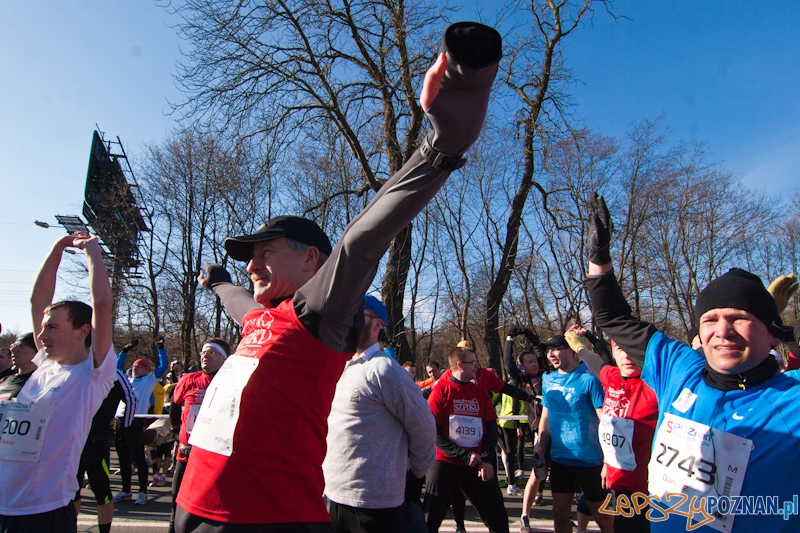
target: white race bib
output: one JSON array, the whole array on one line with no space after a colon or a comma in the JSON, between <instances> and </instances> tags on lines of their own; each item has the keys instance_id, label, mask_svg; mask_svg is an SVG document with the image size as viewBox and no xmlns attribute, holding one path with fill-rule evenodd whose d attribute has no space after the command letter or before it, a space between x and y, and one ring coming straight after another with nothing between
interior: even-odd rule
<instances>
[{"instance_id":1,"label":"white race bib","mask_svg":"<svg viewBox=\"0 0 800 533\"><path fill-rule=\"evenodd\" d=\"M232 355L226 361L214 377L206 391L201 407L196 417L188 444L222 455L231 456L234 444L233 439L239 416L242 392L259 363L259 359L248 357Z\"/></svg>"},{"instance_id":2,"label":"white race bib","mask_svg":"<svg viewBox=\"0 0 800 533\"><path fill-rule=\"evenodd\" d=\"M187 433L191 435L198 415L200 410L201 404L197 403L191 405L187 416L186 425L186 429Z\"/></svg>"},{"instance_id":3,"label":"white race bib","mask_svg":"<svg viewBox=\"0 0 800 533\"><path fill-rule=\"evenodd\" d=\"M612 417L604 414L601 418L598 428L599 439L606 464L625 471L634 471L637 465L632 446L634 429L634 421L626 418Z\"/></svg>"},{"instance_id":4,"label":"white race bib","mask_svg":"<svg viewBox=\"0 0 800 533\"><path fill-rule=\"evenodd\" d=\"M701 497L716 496L739 496L753 445L752 441L667 412L655 436L651 460L649 464L649 489L652 494L662 498L667 493L683 493L689 497L684 505L686 512L693 496ZM728 514L720 517L707 525L719 531L731 532L735 515Z\"/></svg>"},{"instance_id":5,"label":"white race bib","mask_svg":"<svg viewBox=\"0 0 800 533\"><path fill-rule=\"evenodd\" d=\"M466 448L475 448L480 446L483 438L483 426L482 419L477 417L457 415L451 415L449 418L449 437L452 442L459 446Z\"/></svg>"},{"instance_id":6,"label":"white race bib","mask_svg":"<svg viewBox=\"0 0 800 533\"><path fill-rule=\"evenodd\" d=\"M1 401L0 406L0 459L19 461L39 461L41 451L46 431L52 415L55 403L51 401Z\"/></svg>"}]
</instances>

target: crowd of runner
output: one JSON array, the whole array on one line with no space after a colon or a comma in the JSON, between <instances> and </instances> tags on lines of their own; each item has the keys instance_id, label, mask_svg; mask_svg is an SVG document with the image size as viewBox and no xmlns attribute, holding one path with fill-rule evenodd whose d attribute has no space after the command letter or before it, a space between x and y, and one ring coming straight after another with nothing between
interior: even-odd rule
<instances>
[{"instance_id":1,"label":"crowd of runner","mask_svg":"<svg viewBox=\"0 0 800 533\"><path fill-rule=\"evenodd\" d=\"M31 296L33 328L0 354L0 533L75 531L84 477L88 479L97 504L98 531L111 530L114 504L127 500L146 507L149 486L164 486L172 473L171 532L436 532L452 507L457 529L463 532L466 498L492 532L510 531L504 497L522 497L519 531L531 532L530 507L541 504L545 482L552 492L552 522L556 533L572 532L572 503L578 498L578 531L584 531L591 516L604 533L663 531L794 531L798 529L800 393L793 370L799 362L774 351L784 341L795 350L799 327L783 328L781 315L798 286L795 275L782 276L767 289L757 275L735 268L701 290L695 306L696 345L675 341L633 315L613 273L610 254L611 219L602 196L590 200L589 272L585 281L596 326L609 338L609 344L578 324L543 341L529 328L508 328L502 369L481 368L475 348L465 340L450 348L446 361L426 361L426 379L416 382L414 364L400 365L381 340L388 316L382 301L366 293L393 238L427 205L480 134L500 57L501 39L496 30L474 23L457 23L446 30L442 52L426 75L420 102L432 125L421 146L348 226L335 247L316 222L296 216L273 217L251 234L227 238L223 247L232 260L246 263L253 290L238 286L220 265L206 264L197 282L218 297L230 317L241 326L241 339L235 349L224 338L207 338L198 354L199 368L187 370L169 359L162 339L156 340L157 366L146 356L127 364L135 339L115 355L112 344L111 289L96 236L81 232L58 239L39 270ZM86 254L92 306L74 301L52 303L61 256L71 246ZM122 491L111 495L109 467L112 447L119 458ZM731 512L731 501L762 501L752 512ZM524 489L526 440L534 448ZM134 465L139 479L135 498L132 483Z\"/></svg>"}]
</instances>

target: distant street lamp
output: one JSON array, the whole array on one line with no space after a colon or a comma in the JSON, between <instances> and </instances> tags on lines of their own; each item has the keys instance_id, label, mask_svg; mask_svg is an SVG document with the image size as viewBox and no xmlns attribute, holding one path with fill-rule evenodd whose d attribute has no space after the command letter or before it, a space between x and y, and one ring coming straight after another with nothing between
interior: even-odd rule
<instances>
[{"instance_id":1,"label":"distant street lamp","mask_svg":"<svg viewBox=\"0 0 800 533\"><path fill-rule=\"evenodd\" d=\"M34 223L38 226L44 228L44 229L57 228L68 229L63 226L59 225L51 225L45 222L40 221L35 219ZM69 254L76 255L75 251L71 249L65 249L64 251ZM69 231L66 232L70 233Z\"/></svg>"}]
</instances>

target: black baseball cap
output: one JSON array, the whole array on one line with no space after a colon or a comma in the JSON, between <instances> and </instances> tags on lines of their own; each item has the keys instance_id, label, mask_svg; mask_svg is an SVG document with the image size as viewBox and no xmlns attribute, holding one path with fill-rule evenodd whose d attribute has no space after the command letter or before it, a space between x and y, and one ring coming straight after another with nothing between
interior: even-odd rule
<instances>
[{"instance_id":1,"label":"black baseball cap","mask_svg":"<svg viewBox=\"0 0 800 533\"><path fill-rule=\"evenodd\" d=\"M28 346L34 350L34 351L38 351L35 342L34 337L32 332L30 332L25 334L18 336L13 344L19 345L20 346L24 345Z\"/></svg>"},{"instance_id":2,"label":"black baseball cap","mask_svg":"<svg viewBox=\"0 0 800 533\"><path fill-rule=\"evenodd\" d=\"M252 259L254 243L280 237L287 237L297 241L318 248L323 254L331 255L332 247L330 241L327 236L317 224L311 220L295 216L280 216L271 219L257 229L255 233L248 235L226 238L223 244L229 256L235 260L248 262Z\"/></svg>"},{"instance_id":3,"label":"black baseball cap","mask_svg":"<svg viewBox=\"0 0 800 533\"><path fill-rule=\"evenodd\" d=\"M545 346L550 347L569 347L569 345L564 336L565 335L556 335L541 343Z\"/></svg>"}]
</instances>

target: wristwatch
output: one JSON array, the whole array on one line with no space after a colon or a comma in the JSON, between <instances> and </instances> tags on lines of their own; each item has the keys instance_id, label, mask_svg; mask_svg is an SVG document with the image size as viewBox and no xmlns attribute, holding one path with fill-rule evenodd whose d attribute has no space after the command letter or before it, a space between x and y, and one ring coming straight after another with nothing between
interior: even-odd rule
<instances>
[{"instance_id":1,"label":"wristwatch","mask_svg":"<svg viewBox=\"0 0 800 533\"><path fill-rule=\"evenodd\" d=\"M426 136L420 147L420 153L436 169L447 171L452 171L461 168L466 162L466 158L462 156L449 156L442 153L437 150L430 145Z\"/></svg>"}]
</instances>

